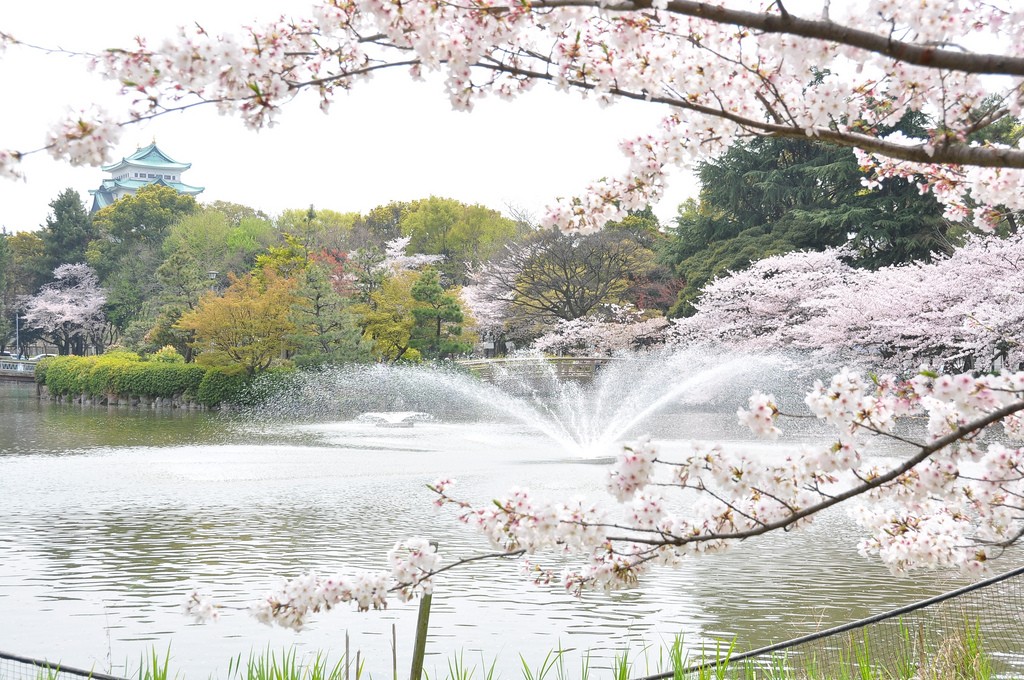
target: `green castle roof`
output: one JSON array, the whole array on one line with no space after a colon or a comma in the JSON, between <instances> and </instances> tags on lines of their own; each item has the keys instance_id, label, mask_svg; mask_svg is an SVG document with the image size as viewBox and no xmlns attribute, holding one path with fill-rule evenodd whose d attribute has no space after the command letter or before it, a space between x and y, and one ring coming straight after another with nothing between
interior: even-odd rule
<instances>
[{"instance_id":1,"label":"green castle roof","mask_svg":"<svg viewBox=\"0 0 1024 680\"><path fill-rule=\"evenodd\" d=\"M139 149L130 155L113 164L101 166L102 171L113 172L127 165L150 167L171 170L184 171L191 167L191 163L181 163L173 159L160 149L155 142L147 146Z\"/></svg>"}]
</instances>

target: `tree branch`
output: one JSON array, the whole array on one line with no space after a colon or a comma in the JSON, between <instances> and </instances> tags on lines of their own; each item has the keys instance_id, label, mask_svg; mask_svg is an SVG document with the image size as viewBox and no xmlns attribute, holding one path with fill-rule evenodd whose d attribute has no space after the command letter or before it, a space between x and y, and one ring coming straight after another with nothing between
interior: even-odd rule
<instances>
[{"instance_id":1,"label":"tree branch","mask_svg":"<svg viewBox=\"0 0 1024 680\"><path fill-rule=\"evenodd\" d=\"M752 12L732 9L714 4L687 0L669 0L667 7L668 13L704 19L718 23L729 24L767 33L789 35L832 42L887 56L897 61L923 67L981 74L1024 76L1024 58L992 54L980 54L898 40L889 35L881 35L821 19L817 20L800 18L787 13ZM539 0L531 5L535 8L578 7L600 7L606 11L623 11L653 10L653 0L629 0L604 4L597 0Z\"/></svg>"},{"instance_id":2,"label":"tree branch","mask_svg":"<svg viewBox=\"0 0 1024 680\"><path fill-rule=\"evenodd\" d=\"M684 99L652 95L646 92L634 92L613 87L607 92L622 98L658 103L726 120L761 135L801 139L818 139L841 146L854 147L895 159L928 164L945 164L984 167L1000 167L1024 169L1024 150L975 146L960 143L931 146L926 144L908 145L894 143L862 133L821 127L804 127L774 123L742 116L728 111L694 103ZM553 81L554 77L547 73L503 65L477 63L479 67L540 80ZM582 90L597 90L596 85L578 80L568 80L570 87Z\"/></svg>"},{"instance_id":3,"label":"tree branch","mask_svg":"<svg viewBox=\"0 0 1024 680\"><path fill-rule=\"evenodd\" d=\"M630 541L636 543L655 545L664 544L680 546L691 543L724 540L741 540L761 535L775 530L786 529L800 520L814 515L826 509L885 485L914 468L938 451L967 437L1013 414L1024 410L1024 401L1019 401L994 411L985 416L963 426L927 445L922 445L919 452L899 466L887 472L837 495L774 522L763 524L756 528L744 531L720 534L714 533L686 537L667 542L661 542L635 537L608 537L613 541Z\"/></svg>"}]
</instances>

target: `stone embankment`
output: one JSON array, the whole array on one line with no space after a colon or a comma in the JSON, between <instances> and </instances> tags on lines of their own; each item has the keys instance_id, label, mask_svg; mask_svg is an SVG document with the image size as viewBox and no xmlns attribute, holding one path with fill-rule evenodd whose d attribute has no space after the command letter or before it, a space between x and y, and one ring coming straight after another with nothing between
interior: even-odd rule
<instances>
[{"instance_id":1,"label":"stone embankment","mask_svg":"<svg viewBox=\"0 0 1024 680\"><path fill-rule=\"evenodd\" d=\"M46 386L37 384L37 394L40 400L63 404L70 404L86 406L97 406L166 409L182 409L203 411L212 409L199 403L192 397L184 395L176 395L169 397L157 397L113 394L113 393L97 396L82 394L52 395Z\"/></svg>"}]
</instances>

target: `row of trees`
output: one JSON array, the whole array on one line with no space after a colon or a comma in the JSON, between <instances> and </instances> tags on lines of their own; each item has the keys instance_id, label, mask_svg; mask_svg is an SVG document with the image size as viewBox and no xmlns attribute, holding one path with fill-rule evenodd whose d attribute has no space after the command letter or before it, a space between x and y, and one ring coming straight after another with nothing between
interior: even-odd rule
<instances>
[{"instance_id":1,"label":"row of trees","mask_svg":"<svg viewBox=\"0 0 1024 680\"><path fill-rule=\"evenodd\" d=\"M964 245L931 261L871 270L853 268L847 264L850 252L839 248L818 252L801 251L765 258L747 269L723 276L706 287L695 304L696 313L674 325L667 334L682 344L703 343L752 350L787 348L822 351L832 355L854 352L861 363L868 362L875 367L906 369L927 365L935 369L966 371L974 369L988 371L1024 365L1024 306L1024 235L1017 233L1005 238L970 236Z\"/></svg>"},{"instance_id":2,"label":"row of trees","mask_svg":"<svg viewBox=\"0 0 1024 680\"><path fill-rule=\"evenodd\" d=\"M328 362L420 360L468 353L480 335L507 349L528 347L554 353L611 352L675 340L736 340L721 329L756 318L753 290L735 293L746 305L724 304L720 291L755 262L792 252L825 252L829 277L860 281L869 271L913 281L924 264L947 261L972 230L948 219L937 201L906 180L893 180L873 192L864 187L852 152L814 141L769 138L736 145L719 159L700 165L701 195L680 206L675 224L662 226L648 208L591 235L537 229L528 216L505 217L495 211L436 197L378 207L365 215L313 209L286 211L273 219L250 207L225 203L204 206L165 187L149 187L90 217L76 192L67 189L51 203L52 211L41 231L16 233L0 240L4 308L2 332L10 346L16 312L28 333L42 333L64 354L120 344L146 353L171 344L190 362L203 350L207 361L231 361L257 372L284 358L299 366ZM882 360L928 359L966 364L1009 359L1007 329L978 322L971 346L934 332L928 351L903 352L904 341L881 332L858 346L874 348ZM839 347L842 336L824 346L812 339L792 342L747 323L745 343ZM1016 141L1024 129L1018 124L1000 129L1001 139ZM944 310L964 309L968 299L951 293ZM1005 213L1001 235L1016 232L1015 213ZM959 325L961 321L932 312L934 323ZM721 320L727 309L742 309L731 323ZM782 291L788 280L776 275L770 284ZM768 260L750 272L763 279ZM669 322L670 317L696 316L694 322ZM779 293L796 301L804 293L794 290ZM238 319L226 330L213 319Z\"/></svg>"},{"instance_id":3,"label":"row of trees","mask_svg":"<svg viewBox=\"0 0 1024 680\"><path fill-rule=\"evenodd\" d=\"M253 373L285 359L298 365L331 362L436 358L469 351L473 335L463 330L464 313L457 300L458 287L476 258L484 258L523 229L493 210L433 197L412 203L386 205L365 216L315 209L287 211L273 219L249 207L224 203L202 206L166 187L150 186L90 216L76 191L67 190L51 203L52 214L39 232L21 232L0 238L0 275L3 286L3 344L12 348L18 323L23 345L40 335L64 353L99 352L114 343L147 353L170 344L189 360L234 363Z\"/></svg>"},{"instance_id":4,"label":"row of trees","mask_svg":"<svg viewBox=\"0 0 1024 680\"><path fill-rule=\"evenodd\" d=\"M538 230L527 217L508 218L492 210L437 197L382 206L365 215L313 209L287 211L273 218L246 206L219 202L204 207L166 187L150 186L90 216L75 191L68 189L50 204L51 214L39 232L20 232L0 239L0 274L3 278L3 345L14 346L14 318L20 320L22 346L40 335L64 353L98 352L114 344L147 354L170 344L188 361L229 362L256 373L284 360L298 366L351 361L413 361L469 353L480 332L522 348L559 324L626 306L645 317L660 317L671 308L680 285L659 254L666 237L650 211L639 212L604 233L586 236ZM61 322L51 308L60 307Z\"/></svg>"}]
</instances>

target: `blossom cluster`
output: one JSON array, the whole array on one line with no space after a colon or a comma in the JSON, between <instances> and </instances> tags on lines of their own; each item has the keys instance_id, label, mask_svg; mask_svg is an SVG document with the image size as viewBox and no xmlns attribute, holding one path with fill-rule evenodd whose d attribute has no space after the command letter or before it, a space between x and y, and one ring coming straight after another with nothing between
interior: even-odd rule
<instances>
[{"instance_id":1,"label":"blossom cluster","mask_svg":"<svg viewBox=\"0 0 1024 680\"><path fill-rule=\"evenodd\" d=\"M19 301L23 309L25 327L37 329L45 333L57 344L64 345L76 338L90 338L104 329L106 322L104 308L107 298L106 291L99 286L99 280L95 270L83 263L60 265L53 270L53 282L44 285L35 295L22 297Z\"/></svg>"},{"instance_id":2,"label":"blossom cluster","mask_svg":"<svg viewBox=\"0 0 1024 680\"><path fill-rule=\"evenodd\" d=\"M649 317L631 303L621 305L610 304L600 313L571 320L559 320L552 329L535 339L529 348L531 352L573 356L613 355L623 352L640 349L647 344L659 344L665 341L665 331L670 328L670 322L662 316ZM470 296L471 303L477 301Z\"/></svg>"},{"instance_id":3,"label":"blossom cluster","mask_svg":"<svg viewBox=\"0 0 1024 680\"><path fill-rule=\"evenodd\" d=\"M760 437L769 438L775 438L782 432L776 425L775 418L779 413L774 396L756 393L750 397L748 402L749 410L740 408L737 412L737 416L741 424L747 427L754 433Z\"/></svg>"},{"instance_id":4,"label":"blossom cluster","mask_svg":"<svg viewBox=\"0 0 1024 680\"><path fill-rule=\"evenodd\" d=\"M91 109L70 112L65 119L50 131L47 141L47 149L54 158L67 161L72 165L97 165L110 160L110 152L120 140L122 128L111 120L109 115L103 108L94 105Z\"/></svg>"},{"instance_id":5,"label":"blossom cluster","mask_svg":"<svg viewBox=\"0 0 1024 680\"><path fill-rule=\"evenodd\" d=\"M867 188L876 189L887 179L902 178L915 182L922 193L931 192L944 207L944 217L952 222L971 221L975 227L986 232L993 232L1010 212L1024 209L1024 170L1004 167L968 167L917 162L897 159L856 149L859 165L869 174L862 182ZM993 149L1009 147L989 145Z\"/></svg>"},{"instance_id":6,"label":"blossom cluster","mask_svg":"<svg viewBox=\"0 0 1024 680\"><path fill-rule=\"evenodd\" d=\"M251 615L260 622L269 625L276 625L298 631L304 627L312 614L328 611L343 603L354 603L359 611L387 608L389 593L396 593L400 600L408 601L418 594L429 594L432 589L432 577L440 565L440 558L434 546L424 539L411 538L397 543L388 554L390 571L373 571L361 570L325 576L311 571L281 582L277 588L267 594L250 608ZM204 622L218 620L220 607L211 599L194 590L185 601L185 612L197 621Z\"/></svg>"}]
</instances>

